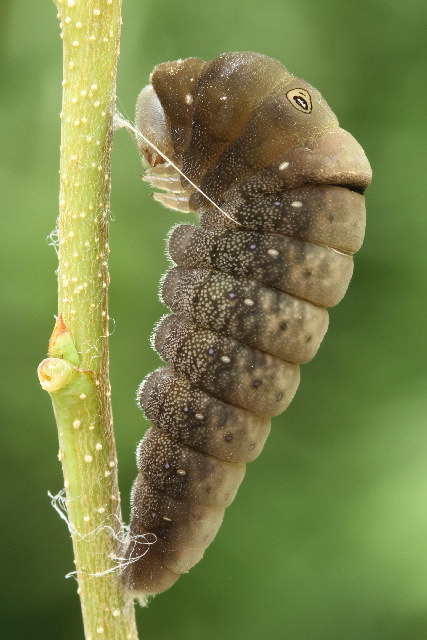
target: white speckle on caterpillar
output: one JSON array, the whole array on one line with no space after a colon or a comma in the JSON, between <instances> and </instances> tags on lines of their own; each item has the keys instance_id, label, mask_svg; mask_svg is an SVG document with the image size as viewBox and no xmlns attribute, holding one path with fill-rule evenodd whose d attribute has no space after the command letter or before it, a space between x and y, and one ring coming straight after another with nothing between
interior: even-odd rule
<instances>
[{"instance_id":1,"label":"white speckle on caterpillar","mask_svg":"<svg viewBox=\"0 0 427 640\"><path fill-rule=\"evenodd\" d=\"M253 302L255 301L250 298L245 298L243 302L245 302L243 303L248 306L252 306L256 303Z\"/></svg>"},{"instance_id":2,"label":"white speckle on caterpillar","mask_svg":"<svg viewBox=\"0 0 427 640\"><path fill-rule=\"evenodd\" d=\"M280 164L278 168L280 169L278 170L283 170L287 168L288 168L290 163L285 161Z\"/></svg>"},{"instance_id":3,"label":"white speckle on caterpillar","mask_svg":"<svg viewBox=\"0 0 427 640\"><path fill-rule=\"evenodd\" d=\"M279 252L275 249L269 249L267 252L270 256L275 257L279 255Z\"/></svg>"},{"instance_id":4,"label":"white speckle on caterpillar","mask_svg":"<svg viewBox=\"0 0 427 640\"><path fill-rule=\"evenodd\" d=\"M88 454L84 456L84 461L87 463L91 463L93 461L93 457L90 455Z\"/></svg>"},{"instance_id":5,"label":"white speckle on caterpillar","mask_svg":"<svg viewBox=\"0 0 427 640\"><path fill-rule=\"evenodd\" d=\"M73 428L75 429L79 429L81 425L81 421L78 419L77 419L73 421Z\"/></svg>"},{"instance_id":6,"label":"white speckle on caterpillar","mask_svg":"<svg viewBox=\"0 0 427 640\"><path fill-rule=\"evenodd\" d=\"M187 105L191 105L193 102L193 97L192 95L188 93L185 97L185 101Z\"/></svg>"},{"instance_id":7,"label":"white speckle on caterpillar","mask_svg":"<svg viewBox=\"0 0 427 640\"><path fill-rule=\"evenodd\" d=\"M301 205L304 204L300 201L296 200L291 203L291 206L295 208L299 208L303 206Z\"/></svg>"},{"instance_id":8,"label":"white speckle on caterpillar","mask_svg":"<svg viewBox=\"0 0 427 640\"><path fill-rule=\"evenodd\" d=\"M231 360L229 356L225 355L221 356L221 361L225 363L229 363Z\"/></svg>"}]
</instances>

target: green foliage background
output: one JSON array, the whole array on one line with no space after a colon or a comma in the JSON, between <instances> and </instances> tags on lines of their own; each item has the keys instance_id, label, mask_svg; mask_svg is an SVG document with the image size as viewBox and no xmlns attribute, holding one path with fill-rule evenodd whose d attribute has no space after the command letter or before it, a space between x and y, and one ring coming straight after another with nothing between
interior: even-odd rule
<instances>
[{"instance_id":1,"label":"green foliage background","mask_svg":"<svg viewBox=\"0 0 427 640\"><path fill-rule=\"evenodd\" d=\"M374 183L367 193L368 221L366 242L356 260L355 275L346 299L331 313L331 328L315 360L303 369L301 386L289 410L277 420L262 457L248 467L247 476L218 536L201 563L139 615L142 638L149 640L227 639L358 640L425 640L427 636L427 537L426 302L425 140L427 96L425 46L426 5L418 0L362 0L355 4L332 0L263 0L195 2L124 0L122 46L118 86L119 108L132 119L135 98L155 63L191 56L211 58L229 50L255 50L277 58L321 90L348 130L363 144L374 170ZM47 240L57 217L61 48L54 6L46 1L3 0L0 5L1 251L2 382L1 423L2 565L1 638L67 640L83 637L75 582L63 576L74 568L67 530L49 504L47 491L58 492L62 486L55 427L48 397L39 387L35 368L45 354L56 311L55 252ZM111 372L124 513L128 516L129 490L135 474L134 449L146 425L133 400L138 381L160 363L147 342L153 325L165 311L157 298L159 276L165 271L164 239L170 226L184 218L155 205L138 176L141 171L137 151L123 130L117 136L114 147L111 241L111 315L114 319L111 341Z\"/></svg>"}]
</instances>

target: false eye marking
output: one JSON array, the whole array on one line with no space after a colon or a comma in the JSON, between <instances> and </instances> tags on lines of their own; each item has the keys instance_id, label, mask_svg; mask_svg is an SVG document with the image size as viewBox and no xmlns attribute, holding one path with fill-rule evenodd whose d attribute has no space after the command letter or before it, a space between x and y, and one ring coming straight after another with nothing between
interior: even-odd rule
<instances>
[{"instance_id":1,"label":"false eye marking","mask_svg":"<svg viewBox=\"0 0 427 640\"><path fill-rule=\"evenodd\" d=\"M312 103L310 94L305 90L301 88L297 88L291 90L286 93L286 96L293 106L304 113L309 114L312 110Z\"/></svg>"}]
</instances>

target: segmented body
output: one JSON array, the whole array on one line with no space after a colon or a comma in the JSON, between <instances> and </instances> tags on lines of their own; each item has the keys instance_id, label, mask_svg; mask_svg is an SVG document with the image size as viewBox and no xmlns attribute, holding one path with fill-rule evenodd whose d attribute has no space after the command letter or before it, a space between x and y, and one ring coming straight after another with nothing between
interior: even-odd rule
<instances>
[{"instance_id":1,"label":"segmented body","mask_svg":"<svg viewBox=\"0 0 427 640\"><path fill-rule=\"evenodd\" d=\"M370 167L359 144L339 126L336 118L318 92L304 81L291 75L279 62L255 53L230 53L207 63L195 58L157 66L151 77L151 84L141 92L137 106L137 124L142 133L174 162L170 165L144 141L139 145L149 167L145 179L169 192L154 194L165 206L200 213L200 227L182 224L174 229L169 240L169 253L175 265L163 280L162 297L173 313L161 321L154 335L154 346L168 366L151 374L140 387L139 401L152 425L137 449L139 473L133 488L131 538L125 554L130 562L123 573L129 589L139 595L161 592L199 561L221 525L225 508L232 502L245 473L245 465L259 454L270 429L270 418L286 410L299 384L299 364L309 361L315 354L329 324L326 308L336 304L344 295L353 271L352 255L363 241L365 218L363 191L371 179ZM181 178L173 165L182 169L191 183ZM194 188L197 184L209 200Z\"/></svg>"}]
</instances>

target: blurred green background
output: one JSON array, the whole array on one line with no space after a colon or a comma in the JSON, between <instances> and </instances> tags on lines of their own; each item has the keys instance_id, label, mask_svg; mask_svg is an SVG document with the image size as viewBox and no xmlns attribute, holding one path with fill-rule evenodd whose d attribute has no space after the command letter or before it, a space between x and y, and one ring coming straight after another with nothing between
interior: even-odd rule
<instances>
[{"instance_id":1,"label":"blurred green background","mask_svg":"<svg viewBox=\"0 0 427 640\"><path fill-rule=\"evenodd\" d=\"M331 314L330 330L315 360L303 369L301 386L289 410L277 419L263 455L248 468L247 476L219 534L201 563L138 615L144 640L234 639L351 640L425 640L427 636L427 538L426 297L425 145L427 92L425 51L426 5L418 0L362 0L356 4L332 0L286 0L193 2L124 0L122 41L118 83L119 109L131 119L136 96L155 63L192 56L210 59L227 50L254 50L273 56L320 89L341 120L364 147L374 169L374 182L367 192L368 222L366 241L356 260L355 275L346 298ZM73 567L71 546L65 526L50 506L46 491L58 492L62 486L55 427L48 396L39 387L35 367L45 355L56 312L55 253L48 240L57 216L61 50L55 7L48 1L2 0L0 7L1 204L3 209L1 238L2 396L1 410L2 582L0 638L73 640L83 637L75 581L63 578ZM129 489L136 474L134 451L146 425L133 400L138 382L160 362L147 341L153 325L165 310L157 299L158 281L167 266L163 242L169 227L184 217L157 206L138 177L141 171L137 152L128 136L121 130L114 146L111 239L111 315L115 321L111 344L111 372L124 514L128 520Z\"/></svg>"}]
</instances>

